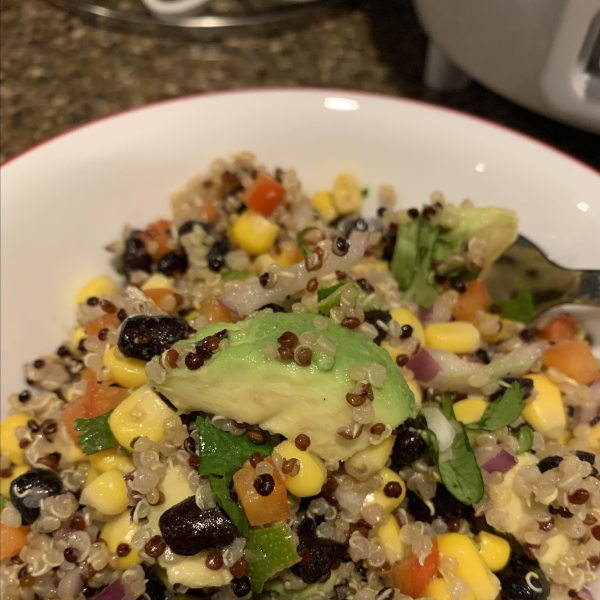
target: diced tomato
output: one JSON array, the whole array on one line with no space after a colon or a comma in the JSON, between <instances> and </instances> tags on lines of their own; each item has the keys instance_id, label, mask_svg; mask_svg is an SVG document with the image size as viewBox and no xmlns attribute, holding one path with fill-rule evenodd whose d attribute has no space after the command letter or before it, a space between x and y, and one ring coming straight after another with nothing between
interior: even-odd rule
<instances>
[{"instance_id":1,"label":"diced tomato","mask_svg":"<svg viewBox=\"0 0 600 600\"><path fill-rule=\"evenodd\" d=\"M548 367L555 367L563 373L568 376L583 384L588 384L600 377L600 372L597 367L596 360L592 353L589 343L584 341L570 340L566 340L548 348L543 355L543 363Z\"/></svg>"},{"instance_id":2,"label":"diced tomato","mask_svg":"<svg viewBox=\"0 0 600 600\"><path fill-rule=\"evenodd\" d=\"M0 521L0 560L18 555L20 551L26 543L26 538L31 528L24 526L17 528L11 528Z\"/></svg>"},{"instance_id":3,"label":"diced tomato","mask_svg":"<svg viewBox=\"0 0 600 600\"><path fill-rule=\"evenodd\" d=\"M244 191L244 200L247 207L250 208L266 217L268 217L284 198L286 192L284 186L276 180L265 173L260 173L256 178Z\"/></svg>"},{"instance_id":4,"label":"diced tomato","mask_svg":"<svg viewBox=\"0 0 600 600\"><path fill-rule=\"evenodd\" d=\"M154 262L160 260L163 256L172 251L169 245L169 239L168 232L170 228L170 223L166 220L159 220L149 224L145 231L139 234L139 238L147 248Z\"/></svg>"},{"instance_id":5,"label":"diced tomato","mask_svg":"<svg viewBox=\"0 0 600 600\"><path fill-rule=\"evenodd\" d=\"M490 305L492 301L485 283L479 279L468 282L466 291L460 295L452 313L455 319L461 321L467 321L476 324L478 323L477 312L486 308Z\"/></svg>"},{"instance_id":6,"label":"diced tomato","mask_svg":"<svg viewBox=\"0 0 600 600\"><path fill-rule=\"evenodd\" d=\"M389 577L391 585L412 598L418 598L437 573L440 561L437 540L434 539L432 552L425 558L423 566L420 564L418 558L414 556L407 557L401 560L393 567Z\"/></svg>"},{"instance_id":7,"label":"diced tomato","mask_svg":"<svg viewBox=\"0 0 600 600\"><path fill-rule=\"evenodd\" d=\"M201 221L204 223L210 223L214 222L217 218L218 214L217 208L212 204L207 203L200 206L200 211Z\"/></svg>"},{"instance_id":8,"label":"diced tomato","mask_svg":"<svg viewBox=\"0 0 600 600\"><path fill-rule=\"evenodd\" d=\"M78 444L78 439L81 434L82 433L75 430L76 419L87 418L85 397L81 397L76 400L69 402L61 412L61 418L65 426L67 432L75 443Z\"/></svg>"},{"instance_id":9,"label":"diced tomato","mask_svg":"<svg viewBox=\"0 0 600 600\"><path fill-rule=\"evenodd\" d=\"M571 340L575 339L577 332L577 322L572 316L564 314L548 322L539 332L540 337L551 342L556 343L567 340Z\"/></svg>"},{"instance_id":10,"label":"diced tomato","mask_svg":"<svg viewBox=\"0 0 600 600\"><path fill-rule=\"evenodd\" d=\"M170 314L175 313L177 309L181 304L183 300L182 296L170 290L162 288L152 288L144 290L144 295L154 301L156 305L164 311Z\"/></svg>"},{"instance_id":11,"label":"diced tomato","mask_svg":"<svg viewBox=\"0 0 600 600\"><path fill-rule=\"evenodd\" d=\"M111 327L116 328L120 325L120 321L115 314L108 314L108 313L96 318L89 321L85 324L85 329L87 337L92 337L97 336L102 329Z\"/></svg>"},{"instance_id":12,"label":"diced tomato","mask_svg":"<svg viewBox=\"0 0 600 600\"><path fill-rule=\"evenodd\" d=\"M209 323L222 322L234 322L233 314L228 308L221 304L215 296L212 296L201 302L199 309L199 314L206 317Z\"/></svg>"},{"instance_id":13,"label":"diced tomato","mask_svg":"<svg viewBox=\"0 0 600 600\"><path fill-rule=\"evenodd\" d=\"M129 396L129 391L125 389L100 383L93 381L88 381L84 398L85 400L85 406L86 418L92 418L100 416L116 408L123 400Z\"/></svg>"},{"instance_id":14,"label":"diced tomato","mask_svg":"<svg viewBox=\"0 0 600 600\"><path fill-rule=\"evenodd\" d=\"M278 470L274 467L273 476L276 485L269 496L260 496L252 485L258 476L254 467L247 465L234 474L234 487L250 524L254 526L264 525L289 518L290 512L287 500L287 492L285 484ZM272 458L266 458L265 460L274 466Z\"/></svg>"}]
</instances>

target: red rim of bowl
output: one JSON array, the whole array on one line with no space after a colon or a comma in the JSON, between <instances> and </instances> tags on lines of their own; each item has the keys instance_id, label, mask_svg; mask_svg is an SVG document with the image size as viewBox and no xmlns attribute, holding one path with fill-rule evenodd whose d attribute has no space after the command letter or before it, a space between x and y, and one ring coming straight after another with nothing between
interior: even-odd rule
<instances>
[{"instance_id":1,"label":"red rim of bowl","mask_svg":"<svg viewBox=\"0 0 600 600\"><path fill-rule=\"evenodd\" d=\"M34 151L63 137L105 121L133 112L147 110L170 103L185 102L204 97L271 92L309 93L338 94L354 95L389 100L401 103L415 104L428 109L446 112L458 117L474 121L489 126L527 141L545 149L586 170L599 177L600 171L579 159L547 143L516 130L487 119L441 105L416 99L362 91L337 88L300 87L266 87L264 88L244 88L233 90L226 90L193 94L153 102L140 106L130 108L73 127L45 140L39 142L6 160L0 164L0 169Z\"/></svg>"}]
</instances>

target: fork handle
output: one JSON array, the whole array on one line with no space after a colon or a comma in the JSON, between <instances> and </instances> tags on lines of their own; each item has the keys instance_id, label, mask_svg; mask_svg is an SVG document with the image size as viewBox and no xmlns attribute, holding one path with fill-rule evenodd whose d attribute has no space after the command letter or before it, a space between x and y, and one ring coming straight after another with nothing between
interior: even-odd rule
<instances>
[{"instance_id":1,"label":"fork handle","mask_svg":"<svg viewBox=\"0 0 600 600\"><path fill-rule=\"evenodd\" d=\"M583 299L584 298L596 302L600 301L600 270L585 270L581 272L581 278L579 284L579 289L578 296Z\"/></svg>"}]
</instances>

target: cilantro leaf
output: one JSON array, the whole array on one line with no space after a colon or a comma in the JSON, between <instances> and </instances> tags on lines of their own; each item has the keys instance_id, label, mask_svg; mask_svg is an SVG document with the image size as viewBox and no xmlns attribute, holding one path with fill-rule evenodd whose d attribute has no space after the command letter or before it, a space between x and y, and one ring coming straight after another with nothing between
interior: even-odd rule
<instances>
[{"instance_id":1,"label":"cilantro leaf","mask_svg":"<svg viewBox=\"0 0 600 600\"><path fill-rule=\"evenodd\" d=\"M437 467L443 484L454 497L464 504L469 505L479 502L483 498L484 492L483 478L474 453L469 441L464 425L460 423L460 430L456 435L452 444L452 458L441 463L439 459L439 446L438 441L433 431L426 429L429 452Z\"/></svg>"},{"instance_id":2,"label":"cilantro leaf","mask_svg":"<svg viewBox=\"0 0 600 600\"><path fill-rule=\"evenodd\" d=\"M210 487L218 505L225 511L237 529L240 536L247 538L250 530L250 526L244 511L238 502L231 499L230 490L231 479L213 477L212 475L209 479Z\"/></svg>"},{"instance_id":3,"label":"cilantro leaf","mask_svg":"<svg viewBox=\"0 0 600 600\"><path fill-rule=\"evenodd\" d=\"M445 417L449 420L457 420L455 415L451 398L450 394L444 394L441 399L442 403L442 412Z\"/></svg>"},{"instance_id":4,"label":"cilantro leaf","mask_svg":"<svg viewBox=\"0 0 600 600\"><path fill-rule=\"evenodd\" d=\"M527 324L533 319L534 313L534 304L530 291L524 286L520 286L515 298L510 300L501 300L494 302L500 309L500 313L501 317L512 320L521 322Z\"/></svg>"},{"instance_id":5,"label":"cilantro leaf","mask_svg":"<svg viewBox=\"0 0 600 600\"><path fill-rule=\"evenodd\" d=\"M526 452L530 451L533 445L533 432L530 427L525 425L526 426L521 427L516 437L519 444L517 454L522 454Z\"/></svg>"},{"instance_id":6,"label":"cilantro leaf","mask_svg":"<svg viewBox=\"0 0 600 600\"><path fill-rule=\"evenodd\" d=\"M7 499L4 495L0 494L0 509L3 509L8 501L8 497Z\"/></svg>"},{"instance_id":7,"label":"cilantro leaf","mask_svg":"<svg viewBox=\"0 0 600 600\"><path fill-rule=\"evenodd\" d=\"M366 198L369 194L369 189L370 188L366 187L362 189L361 190L361 194L362 198Z\"/></svg>"},{"instance_id":8,"label":"cilantro leaf","mask_svg":"<svg viewBox=\"0 0 600 600\"><path fill-rule=\"evenodd\" d=\"M341 282L327 288L318 290L318 301L320 302L331 296L334 292L345 284L344 282Z\"/></svg>"},{"instance_id":9,"label":"cilantro leaf","mask_svg":"<svg viewBox=\"0 0 600 600\"><path fill-rule=\"evenodd\" d=\"M112 411L94 418L87 419L81 418L76 420L75 426L75 430L83 432L78 438L78 443L82 448L83 452L87 455L95 454L101 451L113 448L116 444L116 440L110 428L108 421Z\"/></svg>"},{"instance_id":10,"label":"cilantro leaf","mask_svg":"<svg viewBox=\"0 0 600 600\"><path fill-rule=\"evenodd\" d=\"M308 246L304 240L305 235L309 232L318 228L316 227L308 227L298 232L296 238L296 242L299 247L305 256L313 253L312 249Z\"/></svg>"},{"instance_id":11,"label":"cilantro leaf","mask_svg":"<svg viewBox=\"0 0 600 600\"><path fill-rule=\"evenodd\" d=\"M133 453L127 448L121 445L120 444L119 448L121 452L124 456L129 457L131 458L133 455Z\"/></svg>"},{"instance_id":12,"label":"cilantro leaf","mask_svg":"<svg viewBox=\"0 0 600 600\"><path fill-rule=\"evenodd\" d=\"M200 464L199 475L218 475L230 479L243 465L253 453L258 452L262 456L269 456L272 452L272 447L268 444L253 444L246 435L235 436L214 426L208 418L198 417L197 422L199 441Z\"/></svg>"},{"instance_id":13,"label":"cilantro leaf","mask_svg":"<svg viewBox=\"0 0 600 600\"><path fill-rule=\"evenodd\" d=\"M500 399L490 403L479 421L467 424L467 429L477 429L491 431L495 431L509 425L517 420L525 406L523 399L523 390L517 382L513 382L509 388L504 393Z\"/></svg>"},{"instance_id":14,"label":"cilantro leaf","mask_svg":"<svg viewBox=\"0 0 600 600\"><path fill-rule=\"evenodd\" d=\"M253 275L252 271L246 270L229 270L221 272L221 280L224 282L236 280L242 281Z\"/></svg>"}]
</instances>

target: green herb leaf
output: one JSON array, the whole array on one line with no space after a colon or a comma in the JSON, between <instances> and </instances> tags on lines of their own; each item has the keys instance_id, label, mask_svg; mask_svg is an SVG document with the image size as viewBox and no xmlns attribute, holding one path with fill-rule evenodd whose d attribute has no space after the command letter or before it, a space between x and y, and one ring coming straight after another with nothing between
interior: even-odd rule
<instances>
[{"instance_id":1,"label":"green herb leaf","mask_svg":"<svg viewBox=\"0 0 600 600\"><path fill-rule=\"evenodd\" d=\"M8 497L7 499L4 495L0 494L0 509L3 509L8 501Z\"/></svg>"},{"instance_id":2,"label":"green herb leaf","mask_svg":"<svg viewBox=\"0 0 600 600\"><path fill-rule=\"evenodd\" d=\"M533 432L530 427L525 425L520 428L517 435L518 445L519 443L517 454L522 454L526 452L530 451L533 445Z\"/></svg>"},{"instance_id":3,"label":"green herb leaf","mask_svg":"<svg viewBox=\"0 0 600 600\"><path fill-rule=\"evenodd\" d=\"M217 503L227 514L237 529L240 536L247 538L250 530L249 522L243 509L238 502L231 500L230 489L231 479L219 478L212 476L209 479L209 484Z\"/></svg>"},{"instance_id":4,"label":"green herb leaf","mask_svg":"<svg viewBox=\"0 0 600 600\"><path fill-rule=\"evenodd\" d=\"M443 415L449 420L456 420L456 419L450 394L444 394L441 399L442 403L442 407L441 407Z\"/></svg>"},{"instance_id":5,"label":"green herb leaf","mask_svg":"<svg viewBox=\"0 0 600 600\"><path fill-rule=\"evenodd\" d=\"M438 441L433 431L426 429L428 446L430 454L438 468L442 482L451 494L458 500L464 504L469 505L479 502L483 498L484 492L483 478L474 453L469 441L464 425L460 423L461 430L456 435L452 444L452 459L443 462L439 461L439 446Z\"/></svg>"},{"instance_id":6,"label":"green herb leaf","mask_svg":"<svg viewBox=\"0 0 600 600\"><path fill-rule=\"evenodd\" d=\"M123 455L128 457L132 457L133 455L133 454L130 450L125 447L121 445L120 444L119 448Z\"/></svg>"},{"instance_id":7,"label":"green herb leaf","mask_svg":"<svg viewBox=\"0 0 600 600\"><path fill-rule=\"evenodd\" d=\"M246 435L235 436L216 427L212 424L209 418L204 419L200 416L197 421L199 440L200 467L199 475L218 475L230 479L256 451L265 457L272 453L272 447L267 444L253 444Z\"/></svg>"},{"instance_id":8,"label":"green herb leaf","mask_svg":"<svg viewBox=\"0 0 600 600\"><path fill-rule=\"evenodd\" d=\"M312 249L308 246L304 240L305 235L309 232L318 228L316 227L308 227L298 232L296 238L296 242L299 247L305 256L313 253Z\"/></svg>"},{"instance_id":9,"label":"green herb leaf","mask_svg":"<svg viewBox=\"0 0 600 600\"><path fill-rule=\"evenodd\" d=\"M515 298L511 300L501 300L494 302L500 309L500 315L504 318L528 324L533 319L534 313L534 303L530 292L525 286L521 286Z\"/></svg>"},{"instance_id":10,"label":"green herb leaf","mask_svg":"<svg viewBox=\"0 0 600 600\"><path fill-rule=\"evenodd\" d=\"M327 288L318 290L318 303L324 300L333 294L337 290L346 284L343 282L334 285Z\"/></svg>"},{"instance_id":11,"label":"green herb leaf","mask_svg":"<svg viewBox=\"0 0 600 600\"><path fill-rule=\"evenodd\" d=\"M523 399L523 391L521 387L517 382L513 382L509 388L504 393L500 399L488 404L484 413L479 421L467 424L468 429L495 431L509 425L518 419L525 406Z\"/></svg>"},{"instance_id":12,"label":"green herb leaf","mask_svg":"<svg viewBox=\"0 0 600 600\"><path fill-rule=\"evenodd\" d=\"M366 187L361 190L361 194L362 198L366 198L369 194L369 189L370 188Z\"/></svg>"},{"instance_id":13,"label":"green herb leaf","mask_svg":"<svg viewBox=\"0 0 600 600\"><path fill-rule=\"evenodd\" d=\"M248 278L253 275L252 271L246 270L228 270L221 273L221 280L224 282L238 280L242 281Z\"/></svg>"},{"instance_id":14,"label":"green herb leaf","mask_svg":"<svg viewBox=\"0 0 600 600\"><path fill-rule=\"evenodd\" d=\"M394 252L390 267L392 273L402 291L408 290L414 278L417 265L417 244L419 232L420 219L416 219L404 222L400 225L396 240Z\"/></svg>"},{"instance_id":15,"label":"green herb leaf","mask_svg":"<svg viewBox=\"0 0 600 600\"><path fill-rule=\"evenodd\" d=\"M76 420L75 426L75 430L83 432L78 438L78 443L86 455L94 454L114 447L117 442L110 428L108 421L112 411L94 418L88 419L81 418Z\"/></svg>"}]
</instances>

